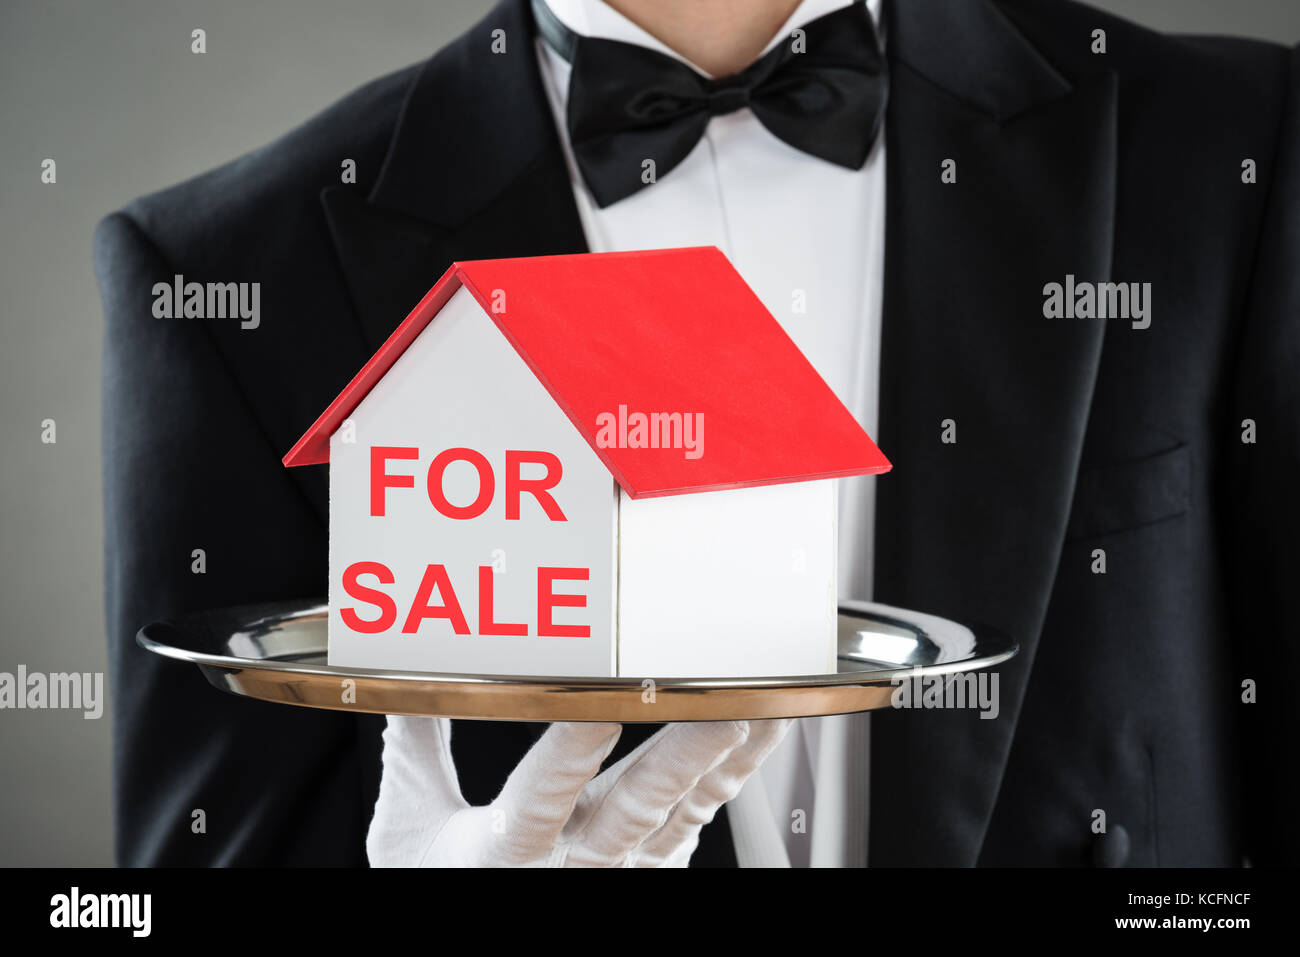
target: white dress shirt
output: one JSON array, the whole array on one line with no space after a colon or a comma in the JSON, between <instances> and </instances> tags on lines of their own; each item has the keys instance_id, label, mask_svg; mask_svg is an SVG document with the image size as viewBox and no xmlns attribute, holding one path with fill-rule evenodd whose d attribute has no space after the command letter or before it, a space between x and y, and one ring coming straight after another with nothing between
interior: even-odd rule
<instances>
[{"instance_id":1,"label":"white dress shirt","mask_svg":"<svg viewBox=\"0 0 1300 957\"><path fill-rule=\"evenodd\" d=\"M876 436L884 238L885 168L883 134L862 170L850 170L798 151L770 134L747 108L711 119L700 142L683 162L634 194L601 210L590 195L573 161L564 121L570 65L541 39L537 39L539 64L568 161L574 194L588 246L594 252L705 245L719 247L870 436ZM865 866L868 800L868 715L802 719L728 807L740 866ZM871 600L875 477L839 479L839 598ZM546 0L557 17L576 33L642 45L673 57L708 75L600 0ZM845 0L805 0L766 48L786 41L793 29L847 4ZM870 0L868 7L878 24L880 0Z\"/></svg>"}]
</instances>

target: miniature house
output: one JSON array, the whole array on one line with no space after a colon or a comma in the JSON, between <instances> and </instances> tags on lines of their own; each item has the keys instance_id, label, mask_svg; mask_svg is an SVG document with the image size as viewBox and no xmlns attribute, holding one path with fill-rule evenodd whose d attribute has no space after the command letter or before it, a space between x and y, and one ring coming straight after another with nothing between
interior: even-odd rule
<instances>
[{"instance_id":1,"label":"miniature house","mask_svg":"<svg viewBox=\"0 0 1300 957\"><path fill-rule=\"evenodd\" d=\"M330 462L329 661L333 665L458 673L579 676L698 677L819 674L836 670L836 477L887 471L889 463L718 249L698 248L455 263L283 460L288 467Z\"/></svg>"}]
</instances>

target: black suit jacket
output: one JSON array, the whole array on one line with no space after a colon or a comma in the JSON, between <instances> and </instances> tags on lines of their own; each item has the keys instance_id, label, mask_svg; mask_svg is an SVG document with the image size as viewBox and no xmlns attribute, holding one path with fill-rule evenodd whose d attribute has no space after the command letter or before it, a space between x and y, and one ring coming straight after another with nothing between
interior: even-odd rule
<instances>
[{"instance_id":1,"label":"black suit jacket","mask_svg":"<svg viewBox=\"0 0 1300 957\"><path fill-rule=\"evenodd\" d=\"M1262 42L1168 37L1060 0L909 0L888 5L887 232L879 443L896 467L879 485L875 589L878 600L1001 627L1023 650L1001 672L1001 717L982 721L974 711L880 713L872 723L872 864L1241 864L1298 860L1297 701L1288 683L1300 669L1289 591L1300 578L1300 278L1300 109L1296 52ZM279 459L452 260L583 252L584 240L533 52L527 3L507 0L433 59L373 82L266 148L190 181L134 202L100 224L95 254L107 315L104 385L107 586L114 702L118 858L124 863L364 863L364 837L377 786L380 719L304 711L217 695L194 670L142 653L132 636L148 620L208 608L326 592L326 468L285 470ZM151 285L180 273L189 280L262 282L262 325L252 331L233 321L153 318ZM1152 283L1152 322L1043 318L1043 285L1066 278ZM467 797L486 802L538 731L534 726L460 722L454 739ZM206 549L207 574L190 573L193 548ZM340 183L343 160L356 160L358 183ZM190 832L195 808L206 810L207 834ZM941 182L943 160L957 161L957 183ZM505 29L507 53L490 52L494 29ZM1106 31L1106 53L1091 53L1094 29ZM1243 419L1254 420L1257 442L1242 443ZM956 444L940 441L946 419L956 422ZM1092 833L1096 810L1106 812L1107 835ZM1256 682L1257 703L1242 702L1245 680ZM1242 182L1245 159L1256 164L1257 182Z\"/></svg>"}]
</instances>

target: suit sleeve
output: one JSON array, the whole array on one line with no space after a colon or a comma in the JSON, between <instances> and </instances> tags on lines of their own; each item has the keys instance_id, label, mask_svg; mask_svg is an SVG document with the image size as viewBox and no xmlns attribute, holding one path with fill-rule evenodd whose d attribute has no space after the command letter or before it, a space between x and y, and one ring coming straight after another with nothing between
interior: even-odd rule
<instances>
[{"instance_id":1,"label":"suit sleeve","mask_svg":"<svg viewBox=\"0 0 1300 957\"><path fill-rule=\"evenodd\" d=\"M114 730L114 791L117 857L121 865L363 865L365 832L374 803L364 737L380 730L355 716L269 704L220 693L206 683L197 668L146 653L133 640L142 624L188 612L241 604L325 594L326 528L289 477L200 319L166 319L153 316L153 284L171 281L173 270L133 218L118 212L98 225L94 257L106 318L103 377L106 604Z\"/></svg>"},{"instance_id":2,"label":"suit sleeve","mask_svg":"<svg viewBox=\"0 0 1300 957\"><path fill-rule=\"evenodd\" d=\"M1295 684L1300 672L1300 57L1294 49L1289 56L1286 99L1257 254L1251 301L1241 342L1233 390L1233 413L1227 440L1231 460L1225 510L1233 549L1230 559L1235 587L1234 639L1243 673L1233 676L1231 693L1241 698L1245 679L1255 682L1255 703L1241 700L1243 788L1249 857L1255 865L1300 864L1300 777L1296 757L1300 750L1300 697ZM1249 423L1254 423L1254 442L1248 441Z\"/></svg>"}]
</instances>

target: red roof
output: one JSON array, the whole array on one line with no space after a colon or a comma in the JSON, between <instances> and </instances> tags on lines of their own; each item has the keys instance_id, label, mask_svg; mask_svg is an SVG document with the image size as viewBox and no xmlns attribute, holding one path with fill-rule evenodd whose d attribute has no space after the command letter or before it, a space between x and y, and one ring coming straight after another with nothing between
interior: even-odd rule
<instances>
[{"instance_id":1,"label":"red roof","mask_svg":"<svg viewBox=\"0 0 1300 957\"><path fill-rule=\"evenodd\" d=\"M891 465L719 250L712 246L663 250L455 262L284 458L286 467L328 462L329 439L461 285L476 299L631 498L638 498L883 472ZM678 449L603 447L596 441L601 413L617 414L621 405L631 412L703 415L703 455L689 459ZM505 290L508 307L502 314L491 311L493 290Z\"/></svg>"}]
</instances>

